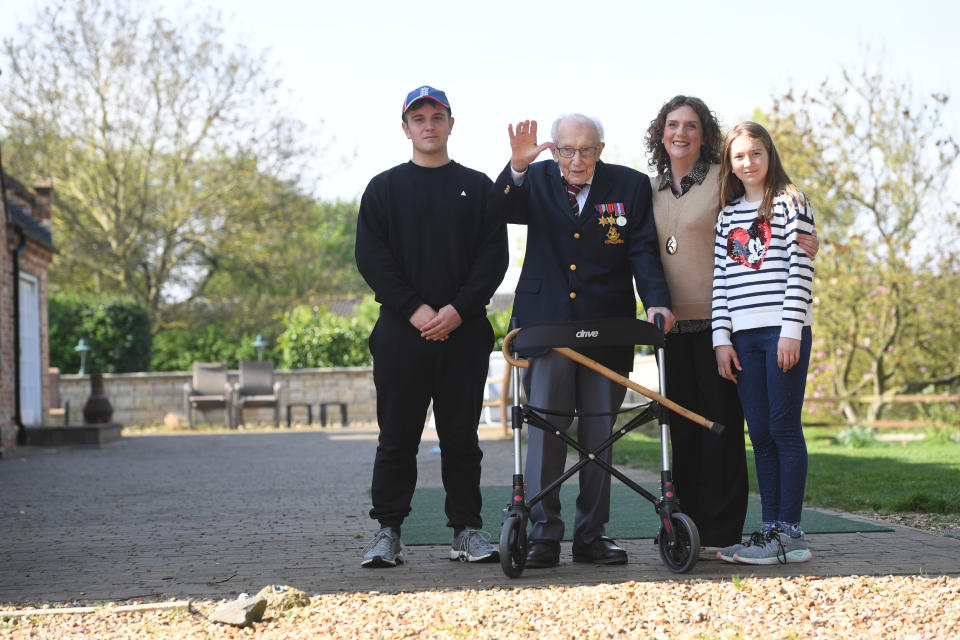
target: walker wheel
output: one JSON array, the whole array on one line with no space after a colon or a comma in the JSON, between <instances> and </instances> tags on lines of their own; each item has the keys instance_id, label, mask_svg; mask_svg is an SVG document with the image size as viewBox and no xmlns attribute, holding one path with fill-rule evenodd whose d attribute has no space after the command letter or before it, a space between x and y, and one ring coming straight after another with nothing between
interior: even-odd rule
<instances>
[{"instance_id":1,"label":"walker wheel","mask_svg":"<svg viewBox=\"0 0 960 640\"><path fill-rule=\"evenodd\" d=\"M526 534L523 517L518 513L509 513L504 516L501 530L500 543L500 561L502 569L507 576L513 578L519 577L523 573L526 557Z\"/></svg>"},{"instance_id":2,"label":"walker wheel","mask_svg":"<svg viewBox=\"0 0 960 640\"><path fill-rule=\"evenodd\" d=\"M661 522L658 540L658 546L661 558L666 566L675 573L686 573L695 566L698 559L700 544L699 534L695 524L691 518L685 514L677 512L671 515L671 523L674 535L674 542L671 543L670 536Z\"/></svg>"}]
</instances>

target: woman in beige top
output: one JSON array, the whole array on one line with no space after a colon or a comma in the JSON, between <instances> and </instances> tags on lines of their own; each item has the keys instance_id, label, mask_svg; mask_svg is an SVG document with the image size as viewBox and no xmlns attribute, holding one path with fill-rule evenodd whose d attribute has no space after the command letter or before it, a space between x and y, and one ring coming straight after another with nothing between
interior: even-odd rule
<instances>
[{"instance_id":1,"label":"woman in beige top","mask_svg":"<svg viewBox=\"0 0 960 640\"><path fill-rule=\"evenodd\" d=\"M715 559L718 548L740 543L747 505L748 482L744 444L743 413L734 384L720 377L712 345L711 314L714 244L719 192L718 176L723 140L717 118L699 98L679 95L665 103L647 130L646 139L651 173L654 213L663 267L671 294L672 307L677 323L666 338L666 395L684 407L727 426L724 434L719 436L679 416L671 414L671 435L673 455L673 476L683 512L692 517L701 535L701 559ZM812 256L817 250L816 238L800 244Z\"/></svg>"}]
</instances>

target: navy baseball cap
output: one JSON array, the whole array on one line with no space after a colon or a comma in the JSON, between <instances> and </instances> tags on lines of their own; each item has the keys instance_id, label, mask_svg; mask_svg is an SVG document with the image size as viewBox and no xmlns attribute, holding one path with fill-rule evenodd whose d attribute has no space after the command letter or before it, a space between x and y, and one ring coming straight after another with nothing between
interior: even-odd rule
<instances>
[{"instance_id":1,"label":"navy baseball cap","mask_svg":"<svg viewBox=\"0 0 960 640\"><path fill-rule=\"evenodd\" d=\"M424 85L408 93L403 105L402 116L415 101L426 98L435 101L450 111L449 102L444 92L429 86Z\"/></svg>"}]
</instances>

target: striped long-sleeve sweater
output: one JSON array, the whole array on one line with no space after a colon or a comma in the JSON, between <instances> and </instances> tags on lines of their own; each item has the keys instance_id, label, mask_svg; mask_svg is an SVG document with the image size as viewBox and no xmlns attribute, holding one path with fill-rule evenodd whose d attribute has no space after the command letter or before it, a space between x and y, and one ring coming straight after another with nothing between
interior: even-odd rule
<instances>
[{"instance_id":1,"label":"striped long-sleeve sweater","mask_svg":"<svg viewBox=\"0 0 960 640\"><path fill-rule=\"evenodd\" d=\"M773 220L767 221L757 216L758 202L748 202L742 197L725 207L721 213L716 234L712 311L713 347L731 344L731 333L742 330L763 327L780 326L780 336L800 339L803 326L812 324L812 284L814 272L813 263L797 243L798 233L812 233L814 229L813 213L805 196L801 202L783 192L773 200Z\"/></svg>"}]
</instances>

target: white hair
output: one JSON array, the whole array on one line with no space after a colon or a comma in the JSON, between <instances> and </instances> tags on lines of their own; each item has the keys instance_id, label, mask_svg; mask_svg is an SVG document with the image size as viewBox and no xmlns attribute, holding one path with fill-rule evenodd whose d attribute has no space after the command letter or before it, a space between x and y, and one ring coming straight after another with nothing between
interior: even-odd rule
<instances>
[{"instance_id":1,"label":"white hair","mask_svg":"<svg viewBox=\"0 0 960 640\"><path fill-rule=\"evenodd\" d=\"M587 116L580 113L570 113L559 116L553 123L551 129L551 137L553 142L557 144L558 133L558 129L561 123L565 121L570 121L587 125L593 128L596 133L598 143L604 143L604 130L602 124L599 119Z\"/></svg>"}]
</instances>

